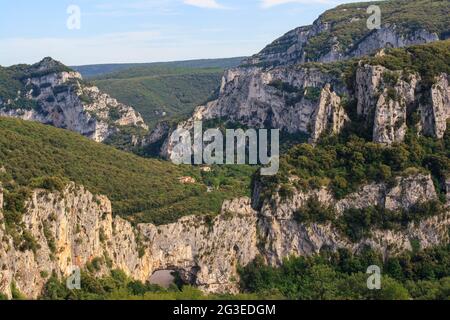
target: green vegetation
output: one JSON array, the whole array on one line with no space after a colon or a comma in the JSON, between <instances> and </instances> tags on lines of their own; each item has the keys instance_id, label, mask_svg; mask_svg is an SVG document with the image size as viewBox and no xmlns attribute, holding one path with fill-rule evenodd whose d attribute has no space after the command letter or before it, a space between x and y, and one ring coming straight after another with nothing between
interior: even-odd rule
<instances>
[{"instance_id":1,"label":"green vegetation","mask_svg":"<svg viewBox=\"0 0 450 320\"><path fill-rule=\"evenodd\" d=\"M205 295L198 289L180 283L179 287L174 284L167 289L154 285L131 280L124 272L117 270L112 270L111 275L100 278L96 277L91 271L86 270L81 272L81 290L68 290L64 281L59 281L54 275L48 280L42 294L41 299L46 300L194 300L241 299L245 300L263 298L270 298L260 296L253 294L245 294L233 296L229 295Z\"/></svg>"},{"instance_id":2,"label":"green vegetation","mask_svg":"<svg viewBox=\"0 0 450 320\"><path fill-rule=\"evenodd\" d=\"M72 66L73 69L81 73L83 77L87 79L95 77L100 77L109 74L124 71L131 69L138 70L154 70L160 68L170 69L187 68L195 69L200 68L216 68L227 69L237 67L244 58L245 57L237 57L235 58L213 59L187 60L188 61L161 62L152 63L110 64L89 65L81 66Z\"/></svg>"},{"instance_id":3,"label":"green vegetation","mask_svg":"<svg viewBox=\"0 0 450 320\"><path fill-rule=\"evenodd\" d=\"M0 178L5 189L5 216L7 227L13 233L17 233L17 242L24 241L18 226L21 219L24 203L32 187L40 187L51 190L60 190L65 181L69 180L85 186L91 192L108 196L112 202L114 213L125 217L134 222L152 222L158 224L172 222L185 215L216 215L220 210L223 200L250 194L250 181L254 168L243 166L230 168L224 167L215 169L210 173L203 173L197 167L176 166L168 162L141 158L89 140L74 133L36 123L0 117L0 166L5 167L5 172L0 174ZM196 179L196 184L183 184L179 182L179 177L188 176ZM212 192L206 192L210 182L216 187ZM32 239L28 239L27 248L33 245Z\"/></svg>"},{"instance_id":4,"label":"green vegetation","mask_svg":"<svg viewBox=\"0 0 450 320\"><path fill-rule=\"evenodd\" d=\"M391 70L401 70L405 73L416 73L420 74L423 83L429 87L434 82L434 78L441 73L445 73L450 74L450 40L446 40L424 45L411 46L405 49L388 49L385 56L368 58L368 61L363 61L375 65L381 65ZM392 73L384 76L392 76Z\"/></svg>"},{"instance_id":5,"label":"green vegetation","mask_svg":"<svg viewBox=\"0 0 450 320\"><path fill-rule=\"evenodd\" d=\"M45 84L40 87L33 85L25 85L24 79L44 76L48 74L61 72L65 71L69 72L73 70L50 58L46 58L38 63L31 65L16 65L6 68L0 66L0 103L4 103L4 110L18 109L33 110L38 110L42 107L38 102L28 99L25 95L25 93L30 92L33 97L40 96L41 88L45 87ZM42 63L48 64L46 70L40 70ZM59 90L68 88L65 86L60 86ZM7 103L9 99L11 101Z\"/></svg>"},{"instance_id":6,"label":"green vegetation","mask_svg":"<svg viewBox=\"0 0 450 320\"><path fill-rule=\"evenodd\" d=\"M321 140L316 147L306 144L297 145L290 149L281 159L280 171L277 176L261 178L266 187L267 192L271 193L276 190L276 186L289 184L288 177L294 175L299 178L292 186L301 189L328 186L332 189L337 197L341 198L348 194L357 190L361 185L375 181L393 184L395 176L422 172L426 173L430 172L433 176L437 187L444 192L443 182L450 169L450 133L448 129L443 140L437 140L425 137L419 137L411 130L408 134L404 143L398 144L388 147L370 142L347 131L339 136L328 137Z\"/></svg>"},{"instance_id":7,"label":"green vegetation","mask_svg":"<svg viewBox=\"0 0 450 320\"><path fill-rule=\"evenodd\" d=\"M285 99L286 105L293 106L304 98L305 98L313 102L317 102L319 101L322 89L315 87L311 87L301 88L293 86L287 82L283 82L279 80L276 80L268 84L268 85L273 87L281 91Z\"/></svg>"},{"instance_id":8,"label":"green vegetation","mask_svg":"<svg viewBox=\"0 0 450 320\"><path fill-rule=\"evenodd\" d=\"M366 237L370 237L373 230L398 230L405 229L413 222L419 222L430 217L440 215L445 211L442 203L438 201L434 200L416 204L407 210L397 210L399 211L388 210L383 207L368 207L361 209L349 209L344 211L339 218L333 206L324 206L317 198L313 197L308 200L303 208L301 208L294 213L294 217L297 222L305 224L312 223L330 223L343 234L347 236L351 241L356 242Z\"/></svg>"},{"instance_id":9,"label":"green vegetation","mask_svg":"<svg viewBox=\"0 0 450 320\"><path fill-rule=\"evenodd\" d=\"M98 79L94 79L93 83L103 91L108 93L122 102L132 106L141 114L146 122L151 126L156 124L159 120L186 117L193 111L195 107L204 103L214 92L220 85L220 80L223 73L223 69L217 68L208 68L198 69L186 68L182 69L160 68L145 68L141 67L127 70L108 75L105 75Z\"/></svg>"},{"instance_id":10,"label":"green vegetation","mask_svg":"<svg viewBox=\"0 0 450 320\"><path fill-rule=\"evenodd\" d=\"M195 107L204 103L213 96L219 85L224 69L238 66L242 58L223 59L199 60L163 63L110 65L99 65L75 67L74 69L89 77L96 76L92 84L124 103L132 106L143 115L145 121L152 126L162 119L177 119L188 116ZM24 97L25 92L29 92L36 97L47 84L43 84L40 88L33 86L25 87L23 80L32 77L39 77L52 73L73 70L50 58L45 58L44 60L33 65L16 65L8 68L0 67L0 103L3 101L5 110L14 109L38 110L41 106L36 102ZM68 90L72 84L68 83L54 88L54 95ZM85 95L81 95L80 100L86 104L92 103L92 99ZM46 67L45 71L39 70L44 63ZM56 98L49 96L50 103ZM111 114L113 120L118 114Z\"/></svg>"},{"instance_id":11,"label":"green vegetation","mask_svg":"<svg viewBox=\"0 0 450 320\"><path fill-rule=\"evenodd\" d=\"M417 116L416 110L409 110L408 121L409 130L403 143L399 143L389 147L371 142L373 129L369 124L374 122L359 118L356 111L356 102L343 96L343 105L352 120L339 136L323 137L315 147L305 143L294 145L282 156L280 170L278 176L262 178L267 193L273 193L279 185L285 190L294 187L302 189L329 186L339 198L357 190L361 185L372 182L386 182L392 185L395 176L420 172L432 174L437 189L444 192L444 179L450 172L450 133L448 129L442 141L427 137L418 137L415 127ZM405 49L388 49L384 57L365 58L362 62L374 65L382 65L392 70L419 73L422 79L422 88L428 88L440 72L450 73L450 40L425 45L409 47ZM352 61L327 64L309 64L305 66L319 68L322 72L340 75L340 81L347 84L350 89L354 87L355 77L358 59ZM400 74L388 71L385 77L388 83L394 81ZM293 185L287 181L292 174L300 178ZM286 88L286 85L274 83L273 86Z\"/></svg>"},{"instance_id":12,"label":"green vegetation","mask_svg":"<svg viewBox=\"0 0 450 320\"><path fill-rule=\"evenodd\" d=\"M278 295L288 299L313 300L317 299L344 300L378 299L383 300L407 300L411 299L424 300L445 300L450 298L450 246L448 245L413 253L408 252L396 257L389 257L383 261L381 255L369 249L365 249L358 255L353 255L347 250L341 249L336 252L331 252L326 250L319 255L307 258L303 257L287 259L281 267L277 268L266 266L260 258L241 270L241 285L245 292L254 293L264 296L265 294ZM366 269L373 264L382 268L382 275L381 290L368 291Z\"/></svg>"},{"instance_id":13,"label":"green vegetation","mask_svg":"<svg viewBox=\"0 0 450 320\"><path fill-rule=\"evenodd\" d=\"M214 95L215 91L220 85L220 81L225 69L235 67L239 65L241 58L201 60L161 63L121 65L90 66L74 67L84 75L91 77L93 83L103 91L108 93L123 103L133 106L143 117L146 122L151 126L155 125L158 121L178 119L188 116L193 111L195 107L204 103Z\"/></svg>"},{"instance_id":14,"label":"green vegetation","mask_svg":"<svg viewBox=\"0 0 450 320\"><path fill-rule=\"evenodd\" d=\"M11 289L12 299L15 300L26 300L26 296L21 293L17 288L15 283L13 281L11 284Z\"/></svg>"},{"instance_id":15,"label":"green vegetation","mask_svg":"<svg viewBox=\"0 0 450 320\"><path fill-rule=\"evenodd\" d=\"M64 281L58 280L54 275L49 278L44 288L41 299L58 300L212 300L221 299L246 300L259 299L324 300L361 300L365 299L376 300L445 300L450 298L450 246L446 245L430 249L407 252L399 256L383 259L381 255L367 248L356 255L345 249L341 249L336 252L325 250L319 255L312 257L298 257L286 259L281 267L276 268L265 265L261 257L240 270L241 288L244 293L237 295L206 295L197 289L178 281L167 289L151 284L134 281L118 270L112 270L110 275L99 278L95 276L95 270L84 270L81 274L81 290L68 290ZM377 265L382 269L381 290L368 290L367 285L368 275L365 270L372 265Z\"/></svg>"},{"instance_id":16,"label":"green vegetation","mask_svg":"<svg viewBox=\"0 0 450 320\"><path fill-rule=\"evenodd\" d=\"M365 237L369 237L373 229L390 230L397 230L408 227L411 222L419 222L430 217L442 214L444 210L442 203L433 200L431 201L417 204L408 210L393 211L378 207L369 207L362 209L350 209L345 211L342 217L338 218L335 222L342 233L346 234L352 241L357 241Z\"/></svg>"},{"instance_id":17,"label":"green vegetation","mask_svg":"<svg viewBox=\"0 0 450 320\"><path fill-rule=\"evenodd\" d=\"M322 23L327 23L331 26L330 29L321 33L309 40L305 48L306 55L308 60L313 61L318 59L326 53L330 51L336 40L344 50L348 51L353 48L371 32L366 26L366 22L369 16L366 11L370 4L377 4L381 9L383 26L395 24L400 30L402 34L409 35L420 29L425 29L430 32L437 33L442 40L450 31L450 5L448 1L420 0L416 1L404 0L394 0L390 1L379 1L371 3L362 3L347 4L339 6L334 9L327 11L319 18Z\"/></svg>"}]
</instances>

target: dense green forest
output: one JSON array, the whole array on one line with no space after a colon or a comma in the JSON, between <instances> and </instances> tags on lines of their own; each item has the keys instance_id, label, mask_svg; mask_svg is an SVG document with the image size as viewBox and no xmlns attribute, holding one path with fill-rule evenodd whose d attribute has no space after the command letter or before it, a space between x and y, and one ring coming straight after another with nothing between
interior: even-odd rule
<instances>
[{"instance_id":1,"label":"dense green forest","mask_svg":"<svg viewBox=\"0 0 450 320\"><path fill-rule=\"evenodd\" d=\"M224 70L220 68L179 68L153 67L151 68L138 68L130 69L112 74L103 76L99 79L92 79L92 82L103 91L113 96L122 102L132 106L141 114L146 122L151 126L162 120L186 117L190 115L195 107L204 103L213 95L215 90L220 86L220 81Z\"/></svg>"},{"instance_id":2,"label":"dense green forest","mask_svg":"<svg viewBox=\"0 0 450 320\"><path fill-rule=\"evenodd\" d=\"M108 74L115 73L132 69L150 70L160 68L172 69L183 68L189 68L193 69L202 68L214 68L229 69L238 66L245 57L234 57L236 58L210 59L187 60L183 61L162 62L144 63L127 63L105 64L100 64L76 66L71 66L71 68L81 73L83 77L87 79L95 77L100 77Z\"/></svg>"},{"instance_id":3,"label":"dense green forest","mask_svg":"<svg viewBox=\"0 0 450 320\"><path fill-rule=\"evenodd\" d=\"M108 93L123 103L133 106L143 117L146 122L151 126L155 125L158 121L170 119L179 119L189 116L195 107L204 103L213 96L220 85L221 78L225 69L236 67L240 64L242 58L198 60L161 63L122 65L105 65L74 67L86 76L103 91Z\"/></svg>"},{"instance_id":4,"label":"dense green forest","mask_svg":"<svg viewBox=\"0 0 450 320\"><path fill-rule=\"evenodd\" d=\"M241 285L245 292L250 292L262 295L266 293L270 296L276 294L288 299L314 300L355 299L406 300L410 299L427 300L446 300L450 298L450 245L444 245L439 247L423 250L416 248L397 257L388 257L384 260L380 254L368 249L363 250L361 254L355 256L346 250L339 250L335 252L324 251L319 255L312 257L299 257L285 260L283 266L276 268L265 265L261 259L257 259L251 264L241 270ZM368 290L366 269L373 265L380 266L382 274L381 290Z\"/></svg>"},{"instance_id":5,"label":"dense green forest","mask_svg":"<svg viewBox=\"0 0 450 320\"><path fill-rule=\"evenodd\" d=\"M133 280L119 270L113 270L109 276L95 277L97 263L89 264L81 275L81 290L68 290L64 281L59 280L53 275L43 275L48 279L40 299L66 300L188 300L243 299L247 300L258 299L323 300L444 300L450 299L450 245L443 246L423 250L418 247L399 256L383 258L380 254L367 248L359 254L355 255L344 249L333 252L325 250L319 255L311 257L293 257L285 260L281 267L268 267L260 257L245 267L240 269L240 285L243 293L238 295L206 295L197 289L185 284L177 276L174 284L166 289L151 284ZM374 265L379 266L381 270L381 290L371 290L367 289L367 267ZM23 296L16 288L13 292L13 298L22 300Z\"/></svg>"},{"instance_id":6,"label":"dense green forest","mask_svg":"<svg viewBox=\"0 0 450 320\"><path fill-rule=\"evenodd\" d=\"M57 177L84 185L90 192L107 195L112 202L114 213L136 222L152 222L158 224L173 222L185 215L214 215L219 213L223 200L250 194L250 177L255 169L247 166L216 167L210 172L202 172L199 168L190 166L176 166L171 163L150 159L145 159L90 140L72 132L37 123L7 118L0 118L0 167L4 168L0 174L0 178L6 191L5 197L10 206L6 208L12 218L20 213L21 203L12 199L23 199L28 189L40 178ZM179 177L190 176L197 180L195 184L183 184L179 182ZM212 192L207 192L207 186L213 187ZM52 182L44 185L53 186Z\"/></svg>"}]
</instances>

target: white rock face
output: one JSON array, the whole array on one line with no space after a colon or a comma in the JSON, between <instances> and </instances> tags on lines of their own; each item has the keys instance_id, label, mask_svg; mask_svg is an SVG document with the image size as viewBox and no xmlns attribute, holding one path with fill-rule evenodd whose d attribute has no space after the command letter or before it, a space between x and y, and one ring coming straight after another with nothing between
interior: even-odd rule
<instances>
[{"instance_id":1,"label":"white rock face","mask_svg":"<svg viewBox=\"0 0 450 320\"><path fill-rule=\"evenodd\" d=\"M264 70L257 68L237 68L226 71L223 78L218 99L196 109L191 118L179 124L178 128L191 130L195 121L204 121L212 119L222 119L242 124L250 128L279 129L284 132L293 133L301 132L310 135L313 143L325 132L338 134L348 120L346 113L342 106L340 97L346 90L341 83L328 74L314 68L293 67L282 67L269 70ZM173 147L167 139L163 145L161 154L167 158L173 158L172 151Z\"/></svg>"},{"instance_id":2,"label":"white rock face","mask_svg":"<svg viewBox=\"0 0 450 320\"><path fill-rule=\"evenodd\" d=\"M128 222L118 217L113 218L110 201L106 197L93 195L82 187L70 183L62 193L34 190L23 218L24 227L33 237L39 246L35 253L28 251L23 252L15 248L11 238L6 232L4 222L0 223L0 292L11 295L10 286L13 281L21 292L32 298L38 297L48 277L41 274L51 275L54 271L59 277L68 276L73 266L83 267L95 258L102 258L104 262L97 275L102 275L112 269L121 269L134 278L146 282L156 270L173 269L179 270L184 278L208 292L237 292L237 279L236 269L238 265L245 265L255 258L256 250L256 212L251 208L249 199L238 199L224 204L223 214L208 222L200 217L185 217L176 223L159 227L149 224L144 224L134 227ZM4 215L0 209L0 220ZM0 193L1 200L4 193Z\"/></svg>"},{"instance_id":3,"label":"white rock face","mask_svg":"<svg viewBox=\"0 0 450 320\"><path fill-rule=\"evenodd\" d=\"M133 108L120 103L105 93L101 93L97 87L84 85L80 74L76 72L50 72L56 62L48 58L40 62L38 68L40 72L23 81L26 87L31 87L30 91L25 94L24 98L36 101L39 107L31 110L10 108L8 103L0 105L0 116L16 117L26 120L36 121L77 132L98 142L103 142L112 134L120 130L120 126L133 126L148 130L140 114L136 112Z\"/></svg>"},{"instance_id":4,"label":"white rock face","mask_svg":"<svg viewBox=\"0 0 450 320\"><path fill-rule=\"evenodd\" d=\"M397 186L389 190L385 184L373 184L362 187L357 193L348 196L341 200L335 200L330 191L324 189L305 192L296 191L291 199L281 199L277 194L271 199L265 200L260 213L259 226L259 233L263 235L261 253L271 265L279 265L285 257L309 255L318 253L325 248L333 250L344 248L356 252L368 245L384 254L397 254L406 250L411 250L411 239L417 239L421 244L422 248L425 248L448 242L448 228L450 224L450 214L448 210L442 216L434 217L424 220L417 225L412 223L403 231L379 230L372 230L372 237L363 239L357 243L352 243L330 224L302 224L294 220L294 213L303 207L311 197L315 197L324 205L334 207L339 215L345 210L352 208L360 209L373 206L381 206L391 210L408 209L415 204L437 199L437 195L430 176L419 175L397 179Z\"/></svg>"},{"instance_id":5,"label":"white rock face","mask_svg":"<svg viewBox=\"0 0 450 320\"><path fill-rule=\"evenodd\" d=\"M442 73L437 79L436 83L432 86L431 93L432 117L426 117L426 121L431 121L430 125L426 126L425 130L429 132L430 134L439 138L443 137L447 128L447 121L450 117L450 96L449 75Z\"/></svg>"},{"instance_id":6,"label":"white rock face","mask_svg":"<svg viewBox=\"0 0 450 320\"><path fill-rule=\"evenodd\" d=\"M407 46L430 43L432 42L439 41L439 36L435 33L431 33L424 29L418 30L411 34L407 35L400 31L395 25L382 27L381 29L376 29L370 34L353 49L350 52L346 57L358 57L372 54L382 48L402 48Z\"/></svg>"},{"instance_id":7,"label":"white rock face","mask_svg":"<svg viewBox=\"0 0 450 320\"><path fill-rule=\"evenodd\" d=\"M417 126L422 134L438 138L442 138L446 130L446 123L450 116L450 88L448 84L448 74L442 74L435 79L435 83L430 90L422 88L421 78L416 74L406 74L401 72L388 70L381 66L364 65L358 68L356 76L356 90L355 95L358 102L358 114L365 117L368 121L372 121L373 114L373 141L379 143L390 145L394 143L403 141L407 130L407 118L415 109L421 119Z\"/></svg>"},{"instance_id":8,"label":"white rock face","mask_svg":"<svg viewBox=\"0 0 450 320\"><path fill-rule=\"evenodd\" d=\"M296 64L300 64L313 61L318 62L331 62L345 60L352 58L373 54L383 48L400 48L413 45L424 44L434 42L440 40L438 34L422 29L406 33L395 25L383 25L380 29L368 30L366 35L361 37L360 41L350 46L345 46L336 39L332 39L332 43L327 50L317 55L308 57L306 52L309 42L331 30L331 25L327 22L323 22L320 17L310 26L300 27L290 31L267 46L262 51L243 62L244 65L252 65L275 66ZM349 24L354 21L348 20Z\"/></svg>"},{"instance_id":9,"label":"white rock face","mask_svg":"<svg viewBox=\"0 0 450 320\"><path fill-rule=\"evenodd\" d=\"M404 141L407 130L407 120L415 111L419 116L420 120L417 126L421 134L438 138L442 138L445 132L447 120L450 116L450 88L447 74L442 74L436 78L435 83L430 89L424 89L420 76L399 71L392 71L378 65L360 65L357 69L353 93L340 78L312 67L301 66L293 67L280 67L268 70L256 68L240 68L229 70L224 75L218 99L196 109L192 117L186 121L179 124L178 128L191 130L195 121L203 121L213 119L221 119L242 124L250 128L275 128L288 133L304 133L310 136L310 140L313 144L324 134L338 134L350 120L343 105L343 97L357 101L357 114L366 119L368 126L373 127L373 142L389 145ZM167 158L172 158L172 146L167 138L161 151L161 155ZM317 92L316 96L310 96L313 91Z\"/></svg>"},{"instance_id":10,"label":"white rock face","mask_svg":"<svg viewBox=\"0 0 450 320\"><path fill-rule=\"evenodd\" d=\"M312 122L311 138L313 142L318 140L323 134L336 134L340 133L346 122L350 121L341 103L341 98L336 93L331 91L331 87L328 83L322 90L319 101L319 105L314 112Z\"/></svg>"},{"instance_id":11,"label":"white rock face","mask_svg":"<svg viewBox=\"0 0 450 320\"><path fill-rule=\"evenodd\" d=\"M270 199L264 199L261 211L254 211L249 198L243 198L225 202L221 214L213 219L191 216L182 218L178 222L161 226L149 224L132 225L120 217L113 217L110 202L105 196L95 196L84 188L71 183L61 192L50 192L43 190L34 190L23 215L24 228L35 240L38 246L36 251L21 251L15 247L3 221L3 209L0 213L0 292L11 297L11 283L30 298L38 297L50 274L54 273L60 277L68 276L73 266L84 267L87 263L99 258L103 261L96 275L101 276L113 269L121 269L136 280L146 281L158 270L178 270L183 278L207 292L239 292L237 267L246 265L261 254L269 264L278 265L289 256L313 255L326 247L332 249L347 248L355 252L367 244L385 254L395 254L411 249L411 239L417 239L424 248L448 242L449 212L423 221L416 225L412 224L402 231L389 231L373 230L372 236L357 243L352 243L329 224L301 224L294 220L294 212L303 206L310 197L317 197L321 203L335 207L338 214L349 208L362 208L375 205L382 205L389 209L408 208L417 203L437 198L430 176L418 175L398 179L396 188L389 189L383 184L374 184L362 187L360 191L337 201L327 189L315 190L307 192L295 192L292 198L283 200L277 195ZM0 209L3 204L3 191L0 195Z\"/></svg>"},{"instance_id":12,"label":"white rock face","mask_svg":"<svg viewBox=\"0 0 450 320\"><path fill-rule=\"evenodd\" d=\"M302 133L310 136L310 142L314 143L324 134L338 134L350 119L346 112L344 103L356 101L358 115L366 120L368 129L373 127L373 142L389 145L403 141L408 130L408 120L416 113L420 121L415 125L420 134L441 139L446 131L447 121L450 117L450 89L448 75L443 73L437 77L430 89L418 74L395 70L389 70L382 66L365 64L361 61L356 71L356 77L351 85L335 72L330 72L311 65L287 66L265 69L254 67L242 67L226 71L223 77L218 99L197 108L191 118L179 124L178 128L191 130L195 121L218 119L240 124L250 128L279 129L287 134ZM162 145L161 156L172 159L173 146L167 138ZM168 137L160 134L155 130L153 137Z\"/></svg>"}]
</instances>

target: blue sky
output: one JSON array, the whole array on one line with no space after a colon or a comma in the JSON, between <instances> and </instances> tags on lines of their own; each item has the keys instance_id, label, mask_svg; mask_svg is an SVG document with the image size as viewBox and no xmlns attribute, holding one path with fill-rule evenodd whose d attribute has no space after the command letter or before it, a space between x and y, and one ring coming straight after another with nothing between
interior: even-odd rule
<instances>
[{"instance_id":1,"label":"blue sky","mask_svg":"<svg viewBox=\"0 0 450 320\"><path fill-rule=\"evenodd\" d=\"M20 63L33 63L46 56L51 56L69 65L109 63L165 61L242 56L254 54L278 37L295 27L312 23L324 10L349 1L329 0L127 0L42 0L38 1L26 0L4 1L0 2L0 65L10 65ZM70 5L77 5L81 11L81 28L71 30L66 27L69 16L67 10Z\"/></svg>"}]
</instances>

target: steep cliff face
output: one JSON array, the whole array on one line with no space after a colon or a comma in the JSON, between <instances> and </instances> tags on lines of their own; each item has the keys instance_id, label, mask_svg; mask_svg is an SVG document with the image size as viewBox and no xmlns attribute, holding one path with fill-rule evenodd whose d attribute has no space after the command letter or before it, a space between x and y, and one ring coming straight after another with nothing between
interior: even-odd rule
<instances>
[{"instance_id":1,"label":"steep cliff face","mask_svg":"<svg viewBox=\"0 0 450 320\"><path fill-rule=\"evenodd\" d=\"M257 68L241 68L228 70L223 78L218 99L196 109L192 117L177 126L189 130L193 128L194 121L204 121L214 119L221 119L242 124L251 128L276 128L289 133L295 133L302 132L310 135L313 143L324 133L338 133L349 120L341 102L341 96L345 95L348 91L343 82L327 72L323 72L317 68L297 66L298 67L281 67L269 70L264 70ZM168 138L163 145L161 154L169 159L171 155L172 146Z\"/></svg>"},{"instance_id":2,"label":"steep cliff face","mask_svg":"<svg viewBox=\"0 0 450 320\"><path fill-rule=\"evenodd\" d=\"M424 29L418 30L409 34L406 34L394 25L387 25L380 28L372 30L366 29L366 34L349 46L340 42L338 37L330 39L330 43L324 43L323 45L326 49L318 55L309 55L310 43L328 34L332 30L333 22L324 22L320 19L315 21L312 26L302 27L293 30L276 40L265 48L259 53L244 61L244 65L274 66L304 63L309 62L330 62L339 61L361 56L373 54L381 48L400 48L412 45L429 43L439 40L439 36ZM347 23L352 23L354 18L349 18Z\"/></svg>"},{"instance_id":3,"label":"steep cliff face","mask_svg":"<svg viewBox=\"0 0 450 320\"><path fill-rule=\"evenodd\" d=\"M324 134L336 134L340 133L345 124L350 120L347 115L341 103L341 98L336 93L331 90L331 87L328 83L322 90L320 95L319 104L315 110L312 119L311 137L312 141L316 141Z\"/></svg>"},{"instance_id":4,"label":"steep cliff face","mask_svg":"<svg viewBox=\"0 0 450 320\"><path fill-rule=\"evenodd\" d=\"M6 99L0 103L0 116L16 117L26 120L36 121L77 132L98 142L102 142L112 134L120 130L120 126L133 126L148 129L140 115L133 108L120 103L106 94L100 92L98 88L83 82L80 74L69 70L50 58L46 58L37 64L29 67L20 78L24 90L17 92L16 98ZM32 103L33 107L24 107L18 100Z\"/></svg>"},{"instance_id":5,"label":"steep cliff face","mask_svg":"<svg viewBox=\"0 0 450 320\"><path fill-rule=\"evenodd\" d=\"M425 87L419 74L396 71L392 71L380 66L363 65L359 67L356 74L356 90L355 95L358 102L358 114L373 122L373 141L379 143L390 144L403 141L407 130L407 118L415 113L419 115L420 121L416 125L419 132L425 135L437 138L442 138L445 132L450 109L449 96L448 75L444 73L436 77L431 88Z\"/></svg>"},{"instance_id":6,"label":"steep cliff face","mask_svg":"<svg viewBox=\"0 0 450 320\"><path fill-rule=\"evenodd\" d=\"M112 269L120 269L136 279L147 281L155 271L163 269L177 269L185 279L206 291L221 292L237 292L236 269L238 265L245 265L254 259L256 254L256 213L251 207L248 199L239 199L224 203L222 215L210 220L194 216L181 219L176 223L159 227L149 224L143 224L136 227L119 217L112 217L110 201L106 197L93 195L82 187L70 183L63 192L50 192L43 190L35 190L27 204L23 219L23 231L28 233L36 243L36 250L22 251L14 246L13 241L3 220L3 213L0 209L0 263L0 291L11 297L11 283L14 282L17 288L27 296L33 298L38 297L49 275L53 273L60 277L69 276L74 266L82 267L95 259L103 261L97 275L104 274Z\"/></svg>"},{"instance_id":7,"label":"steep cliff face","mask_svg":"<svg viewBox=\"0 0 450 320\"><path fill-rule=\"evenodd\" d=\"M278 265L284 258L294 255L309 255L317 253L326 247L330 249L347 248L355 252L367 245L390 255L411 249L412 238L424 248L447 242L450 217L448 209L443 214L410 225L403 231L373 230L371 237L365 238L354 244L330 224L300 223L295 220L294 212L303 206L310 197L317 197L322 204L333 206L339 216L346 209L380 205L390 209L409 208L415 204L438 198L430 176L419 175L398 179L395 188L390 188L383 184L373 184L362 187L360 191L337 201L327 189L304 192L296 191L292 197L283 200L276 194L270 199L263 199L261 210L254 210L250 199L243 198L225 202L220 215L214 218L186 217L173 224L158 226L150 224L131 225L128 221L112 215L110 202L106 197L94 195L82 187L71 183L62 192L41 190L33 190L22 217L23 229L36 243L35 250L24 250L15 246L4 220L4 212L0 209L0 292L10 296L12 282L22 292L32 298L38 297L49 275L53 273L60 277L68 276L75 266L82 268L91 261L97 261L97 274L102 275L113 269L121 269L136 280L147 281L155 271L168 269L178 270L184 279L207 292L237 292L239 288L237 267L246 265L261 254L269 264ZM3 206L3 192L0 192L0 202Z\"/></svg>"},{"instance_id":8,"label":"steep cliff face","mask_svg":"<svg viewBox=\"0 0 450 320\"><path fill-rule=\"evenodd\" d=\"M270 44L259 53L244 61L240 67L227 71L224 75L218 99L198 108L190 120L180 124L181 128L190 129L194 120L220 119L238 123L253 128L275 128L292 134L299 132L308 134L314 143L323 133L339 133L349 118L345 107L350 102L357 101L359 115L367 118L367 126L373 129L373 141L387 145L403 141L408 128L407 119L416 112L422 118L417 126L419 133L439 138L443 136L450 106L448 102L448 72L438 76L430 90L419 74L418 69L410 70L405 66L390 70L374 62L369 64L361 62L355 79L346 78L345 72L358 60L367 61L363 56L383 56L388 48L408 48L414 45L432 45L448 37L450 3L427 0L419 1L392 0L383 2L350 4L339 6L324 13L310 26L296 28ZM370 5L377 5L381 12L380 27L369 27L376 11L368 10ZM172 146L166 140L161 151L162 155L170 158ZM414 55L408 52L412 60L417 59ZM405 74L399 71L405 69Z\"/></svg>"},{"instance_id":9,"label":"steep cliff face","mask_svg":"<svg viewBox=\"0 0 450 320\"><path fill-rule=\"evenodd\" d=\"M396 0L385 3L380 2L363 4L363 3L342 5L328 11L321 15L312 25L297 28L290 31L267 46L262 51L243 62L244 65L257 65L267 67L284 65L301 64L307 62L333 62L372 54L382 48L400 48L413 45L429 43L443 39L447 27L445 17L438 13L442 8L442 14L450 13L450 7L447 2L438 4L439 8L430 1L401 1ZM380 8L379 26L371 26L370 22L374 22L373 15L376 11L368 10L373 3ZM429 16L435 14L435 25L423 23Z\"/></svg>"},{"instance_id":10,"label":"steep cliff face","mask_svg":"<svg viewBox=\"0 0 450 320\"><path fill-rule=\"evenodd\" d=\"M179 124L178 128L192 129L194 121L220 119L242 124L251 128L276 128L289 133L301 132L310 136L310 140L314 143L324 134L338 134L350 120L345 107L349 101L357 101L357 115L365 119L368 128L373 128L373 142L389 145L404 140L408 127L408 120L417 114L420 120L414 124L421 134L441 139L445 133L447 120L450 116L450 87L448 83L448 75L444 73L436 76L431 87L427 87L420 75L414 72L391 70L379 65L366 64L362 60L356 68L354 79L348 82L342 74L315 66L279 67L267 70L256 68L240 68L227 71L224 76L218 100L213 101L204 106L198 107L191 118ZM167 138L160 153L170 159L172 147Z\"/></svg>"},{"instance_id":11,"label":"steep cliff face","mask_svg":"<svg viewBox=\"0 0 450 320\"><path fill-rule=\"evenodd\" d=\"M447 128L446 120L450 117L450 96L449 75L442 73L436 80L431 89L431 99L432 111L430 115L427 111L422 105L423 114L422 118L423 124L423 129L427 134L442 138Z\"/></svg>"},{"instance_id":12,"label":"steep cliff face","mask_svg":"<svg viewBox=\"0 0 450 320\"><path fill-rule=\"evenodd\" d=\"M325 188L306 192L296 191L289 199L281 199L277 193L270 199L265 200L260 212L261 216L259 220L260 239L262 246L261 252L270 264L277 265L281 263L285 257L316 254L325 248L335 250L344 247L356 253L367 245L387 255L397 254L412 248L411 241L416 240L420 242L422 248L431 247L448 241L448 232L450 224L450 215L448 209L442 215L426 219L417 224L411 223L403 230L372 230L370 237L366 237L355 243L351 241L340 232L330 223L298 223L294 216L296 211L303 209L309 199L314 198L324 205L333 207L338 217L347 209L360 209L377 206L390 210L408 210L414 205L438 198L430 176L419 175L404 178L397 178L396 186L391 188L383 184L372 184L364 186L357 192L339 200L335 199L332 193Z\"/></svg>"}]
</instances>

